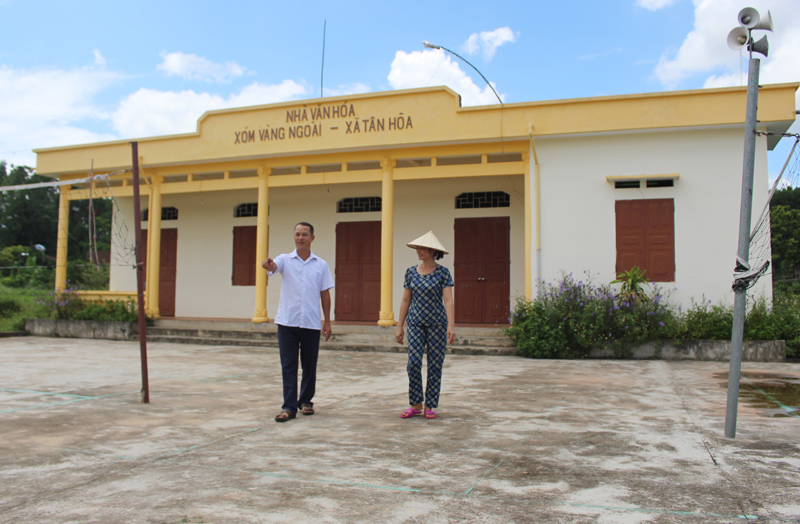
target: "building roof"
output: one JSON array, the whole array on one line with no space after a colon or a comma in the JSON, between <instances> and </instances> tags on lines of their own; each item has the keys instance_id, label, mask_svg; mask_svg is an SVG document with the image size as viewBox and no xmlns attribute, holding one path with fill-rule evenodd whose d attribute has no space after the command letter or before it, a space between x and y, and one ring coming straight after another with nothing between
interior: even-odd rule
<instances>
[{"instance_id":1,"label":"building roof","mask_svg":"<svg viewBox=\"0 0 800 524\"><path fill-rule=\"evenodd\" d=\"M141 164L149 168L195 165L218 169L224 164L258 162L261 166L280 165L280 158L348 152L360 158L375 157L369 152L474 143L509 143L536 138L708 127L744 127L747 87L678 91L467 107L460 107L460 96L445 86L296 101L257 106L210 111L200 117L194 133L138 139ZM93 165L95 174L131 168L131 139L91 144L37 149L37 174L55 177L83 174ZM800 83L763 85L759 92L759 129L771 133L767 146L772 149L795 120L795 93Z\"/></svg>"}]
</instances>

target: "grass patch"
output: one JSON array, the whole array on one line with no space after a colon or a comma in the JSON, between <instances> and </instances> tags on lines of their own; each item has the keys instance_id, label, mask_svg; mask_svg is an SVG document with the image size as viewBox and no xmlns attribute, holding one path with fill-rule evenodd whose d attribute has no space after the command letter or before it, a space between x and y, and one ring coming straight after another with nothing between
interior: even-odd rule
<instances>
[{"instance_id":1,"label":"grass patch","mask_svg":"<svg viewBox=\"0 0 800 524\"><path fill-rule=\"evenodd\" d=\"M0 284L0 331L23 331L25 318L34 318L39 307L38 302L44 298L48 292L40 289L18 288L10 288Z\"/></svg>"}]
</instances>

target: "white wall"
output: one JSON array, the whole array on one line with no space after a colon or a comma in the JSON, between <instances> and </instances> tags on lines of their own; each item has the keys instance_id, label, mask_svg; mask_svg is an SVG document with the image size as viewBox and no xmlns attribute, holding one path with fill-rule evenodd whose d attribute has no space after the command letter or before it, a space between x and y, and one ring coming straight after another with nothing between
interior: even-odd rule
<instances>
[{"instance_id":1,"label":"white wall","mask_svg":"<svg viewBox=\"0 0 800 524\"><path fill-rule=\"evenodd\" d=\"M162 229L178 228L176 296L176 316L230 318L253 318L256 289L252 286L231 286L233 226L256 225L256 218L233 218L234 208L238 204L257 201L257 189L207 193L164 195L162 205L179 208L179 221L162 221ZM416 263L416 255L405 244L432 229L445 246L452 250L454 245L454 219L464 217L511 216L511 295L516 296L524 293L524 263L523 176L504 176L451 180L405 181L395 183L393 301L396 318L402 293L402 281L406 268ZM315 225L315 239L311 249L328 262L335 277L335 227L338 222L381 220L381 212L336 214L336 203L343 198L381 196L381 183L365 183L281 188L270 189L269 244L268 252L271 257L294 250L293 229L296 223L304 221ZM461 192L504 191L511 195L511 207L455 210L455 199ZM119 226L124 221L129 234L123 243L118 236L113 239L113 250L120 251L123 244L133 244L134 225L132 198L119 199L122 220L116 217ZM111 273L111 290L136 290L135 273L130 266L113 266ZM267 299L268 316L274 319L280 298L281 276L269 279ZM452 252L440 262L452 270ZM147 198L142 198L142 210L147 207ZM331 294L335 305L335 288Z\"/></svg>"},{"instance_id":2,"label":"white wall","mask_svg":"<svg viewBox=\"0 0 800 524\"><path fill-rule=\"evenodd\" d=\"M540 166L541 192L541 234L542 274L544 282L554 282L564 272L582 276L585 270L593 275L595 283L607 283L614 279L616 257L614 200L673 198L675 206L675 282L658 283L670 292L674 303L688 304L692 298L732 302L732 276L737 247L742 170L743 130L734 128L703 129L579 137L537 139L536 143ZM614 184L606 181L607 176L673 174L681 175L671 188L614 189ZM766 201L768 180L766 158L766 140L759 138L752 211L756 219ZM760 279L753 292L771 296L771 278L766 276ZM533 246L533 261L537 257Z\"/></svg>"}]
</instances>

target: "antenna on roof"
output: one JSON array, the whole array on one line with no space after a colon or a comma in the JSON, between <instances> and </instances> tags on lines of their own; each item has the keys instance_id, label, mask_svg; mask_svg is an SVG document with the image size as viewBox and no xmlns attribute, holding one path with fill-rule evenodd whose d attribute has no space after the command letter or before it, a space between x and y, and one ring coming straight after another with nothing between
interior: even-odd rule
<instances>
[{"instance_id":1,"label":"antenna on roof","mask_svg":"<svg viewBox=\"0 0 800 524\"><path fill-rule=\"evenodd\" d=\"M325 42L326 38L326 21L325 19L323 29L323 37L322 54L321 77L321 81L320 98L324 97L323 87L324 69Z\"/></svg>"}]
</instances>

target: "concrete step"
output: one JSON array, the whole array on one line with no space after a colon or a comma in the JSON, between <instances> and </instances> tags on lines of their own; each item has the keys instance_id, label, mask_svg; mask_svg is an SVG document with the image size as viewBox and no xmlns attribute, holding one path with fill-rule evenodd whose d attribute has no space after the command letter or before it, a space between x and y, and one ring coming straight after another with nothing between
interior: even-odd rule
<instances>
[{"instance_id":1,"label":"concrete step","mask_svg":"<svg viewBox=\"0 0 800 524\"><path fill-rule=\"evenodd\" d=\"M158 342L205 345L255 347L274 349L278 348L277 340L246 338L217 338L205 336L170 335L148 335L148 342ZM337 341L332 338L329 342L321 341L320 349L327 350L365 352L381 352L404 353L408 348L404 345L382 343L378 344L370 343L353 343L349 341ZM503 347L456 345L450 345L447 350L448 354L476 355L501 355L506 356L519 355L515 347Z\"/></svg>"},{"instance_id":2,"label":"concrete step","mask_svg":"<svg viewBox=\"0 0 800 524\"><path fill-rule=\"evenodd\" d=\"M269 341L277 343L277 332L254 331L244 330L221 330L160 327L151 327L147 329L148 339L158 336L175 337L190 337L194 338L203 337L218 339L229 338L239 340L247 339L258 341L262 343ZM370 345L392 343L395 338L395 329L364 333L342 332L335 328L330 341L358 345ZM514 348L513 342L507 336L490 334L484 335L462 335L457 327L456 332L459 336L453 345L460 346L473 346Z\"/></svg>"},{"instance_id":3,"label":"concrete step","mask_svg":"<svg viewBox=\"0 0 800 524\"><path fill-rule=\"evenodd\" d=\"M149 341L209 345L231 345L249 347L277 348L277 325L270 323L257 324L244 320L216 320L160 319L147 329L147 337ZM395 340L396 327L383 327L372 324L333 324L333 337L327 342L321 341L321 349L356 351L405 352L406 346L397 344ZM513 355L518 354L513 342L496 327L486 327L458 326L456 330L457 338L454 344L448 346L448 353L457 354Z\"/></svg>"}]
</instances>

